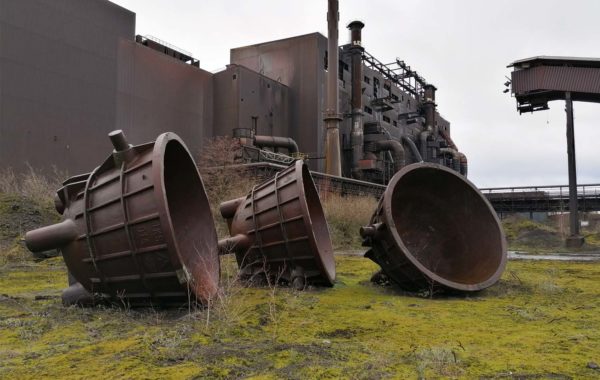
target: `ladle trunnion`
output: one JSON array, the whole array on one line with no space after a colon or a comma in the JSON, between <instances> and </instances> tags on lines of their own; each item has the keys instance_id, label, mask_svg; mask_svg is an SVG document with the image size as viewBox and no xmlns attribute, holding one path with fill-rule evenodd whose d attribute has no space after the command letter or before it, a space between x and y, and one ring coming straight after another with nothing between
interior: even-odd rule
<instances>
[{"instance_id":1,"label":"ladle trunnion","mask_svg":"<svg viewBox=\"0 0 600 380\"><path fill-rule=\"evenodd\" d=\"M507 258L505 237L499 219L490 204L474 185L463 176L440 165L421 163L406 166L394 175L382 197L369 225L360 229L365 245L372 248L364 255L380 265L384 274L401 287L411 291L439 289L468 292L482 290L497 282L504 270Z\"/></svg>"},{"instance_id":2,"label":"ladle trunnion","mask_svg":"<svg viewBox=\"0 0 600 380\"><path fill-rule=\"evenodd\" d=\"M77 282L62 294L65 303L76 302L78 298L86 298L82 288L95 295L100 294L114 302L134 306L148 305L159 306L181 305L193 300L205 302L215 296L218 289L219 263L216 233L209 204L202 181L190 153L180 138L172 133L161 134L156 141L136 146L129 145L121 131L114 131L109 135L115 150L102 164L89 174L73 177L64 182L64 187L57 191L56 209L65 217L61 223L28 232L25 238L28 248L33 251L59 248L70 272Z\"/></svg>"},{"instance_id":3,"label":"ladle trunnion","mask_svg":"<svg viewBox=\"0 0 600 380\"><path fill-rule=\"evenodd\" d=\"M250 193L245 197L222 203L220 207L221 214L227 221L231 237L219 243L223 253L234 253L243 278L252 279L267 276L269 281L280 280L290 283L297 289L301 289L308 284L332 286L335 278L335 265L331 240L326 220L318 194L307 166L301 161L297 161L288 168L276 174L274 178L254 187Z\"/></svg>"}]
</instances>

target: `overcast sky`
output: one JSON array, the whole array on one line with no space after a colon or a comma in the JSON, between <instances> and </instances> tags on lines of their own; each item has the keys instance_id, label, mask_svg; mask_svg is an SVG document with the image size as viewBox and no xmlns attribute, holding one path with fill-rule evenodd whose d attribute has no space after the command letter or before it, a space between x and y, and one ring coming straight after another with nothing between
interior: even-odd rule
<instances>
[{"instance_id":1,"label":"overcast sky","mask_svg":"<svg viewBox=\"0 0 600 380\"><path fill-rule=\"evenodd\" d=\"M511 61L538 55L555 55L600 57L600 0L528 0L449 0L427 1L405 0L340 0L340 44L348 43L349 36L344 26L356 18L366 23L363 33L363 47L381 61L390 63L398 56L438 88L437 97L438 109L451 123L453 140L469 158L469 177L479 187L524 185L567 184L567 164L564 101L551 102L549 111L519 115L513 98L503 93L505 78L512 71L506 67ZM236 47L319 31L326 36L326 0L285 1L281 0L224 1L205 0L112 0L137 14L136 34L152 35L193 53L206 71L217 71L229 63L229 49ZM575 131L579 183L600 183L600 104L575 103Z\"/></svg>"}]
</instances>

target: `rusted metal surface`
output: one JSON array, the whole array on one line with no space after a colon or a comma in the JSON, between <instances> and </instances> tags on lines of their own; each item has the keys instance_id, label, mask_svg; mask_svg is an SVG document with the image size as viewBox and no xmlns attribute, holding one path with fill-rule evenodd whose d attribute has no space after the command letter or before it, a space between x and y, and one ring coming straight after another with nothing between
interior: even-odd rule
<instances>
[{"instance_id":1,"label":"rusted metal surface","mask_svg":"<svg viewBox=\"0 0 600 380\"><path fill-rule=\"evenodd\" d=\"M166 306L183 304L195 299L205 302L215 295L218 287L219 265L216 233L208 200L199 173L189 152L179 137L172 133L164 133L153 142L131 147L119 130L110 134L115 150L102 164L89 174L70 178L58 192L57 209L63 211L64 220L60 223L29 232L25 236L27 247L33 251L59 248L71 274L89 293L102 295L113 301L133 306L146 305Z\"/></svg>"},{"instance_id":2,"label":"rusted metal surface","mask_svg":"<svg viewBox=\"0 0 600 380\"><path fill-rule=\"evenodd\" d=\"M231 238L221 242L221 246L234 252L243 278L251 279L257 276L268 276L270 281L277 280L293 284L295 288L302 288L307 284L332 286L335 278L335 265L332 246L328 228L318 194L306 165L301 161L296 161L293 165L278 173L271 179L254 187L247 196L221 204L221 215L227 220Z\"/></svg>"},{"instance_id":3,"label":"rusted metal surface","mask_svg":"<svg viewBox=\"0 0 600 380\"><path fill-rule=\"evenodd\" d=\"M254 144L259 147L268 147L277 149L282 148L287 149L288 153L298 153L299 151L297 143L292 139L288 137L256 135L252 138L254 139Z\"/></svg>"},{"instance_id":4,"label":"rusted metal surface","mask_svg":"<svg viewBox=\"0 0 600 380\"><path fill-rule=\"evenodd\" d=\"M554 57L540 56L516 61L508 66L515 68L508 83L516 99L519 112L532 112L548 109L548 102L565 98L568 91L572 101L579 101L600 102L600 58Z\"/></svg>"},{"instance_id":5,"label":"rusted metal surface","mask_svg":"<svg viewBox=\"0 0 600 380\"><path fill-rule=\"evenodd\" d=\"M567 148L570 195L569 207L570 213L570 235L566 241L567 247L579 247L584 243L584 239L580 234L579 228L577 186L574 126L573 101L586 101L600 103L600 59L565 57L546 57L542 56L517 61L508 66L515 68L511 75L511 80L505 84L510 85L517 102L517 109L520 113L547 110L549 101L564 99L566 104L567 128Z\"/></svg>"},{"instance_id":6,"label":"rusted metal surface","mask_svg":"<svg viewBox=\"0 0 600 380\"><path fill-rule=\"evenodd\" d=\"M437 164L423 163L406 166L392 178L369 224L361 229L365 245L372 248L364 255L380 265L384 273L402 287L411 290L442 288L461 291L477 291L493 285L500 277L505 267L506 259L506 242L500 223L492 207L482 194L467 180L454 171Z\"/></svg>"},{"instance_id":7,"label":"rusted metal surface","mask_svg":"<svg viewBox=\"0 0 600 380\"><path fill-rule=\"evenodd\" d=\"M362 178L359 162L364 159L364 136L363 113L363 92L362 88L363 78L363 68L362 55L364 51L362 44L362 29L365 25L359 21L353 21L348 26L351 35L350 42L350 46L348 50L351 57L351 107L352 121L351 134L352 156L352 177L358 179Z\"/></svg>"},{"instance_id":8,"label":"rusted metal surface","mask_svg":"<svg viewBox=\"0 0 600 380\"><path fill-rule=\"evenodd\" d=\"M338 83L339 69L339 50L338 46L339 34L338 26L339 22L339 4L338 0L328 0L328 11L327 15L328 25L327 66L327 84L326 107L324 114L324 120L326 131L325 154L325 172L330 175L341 176L341 155L339 125L342 117L339 111L339 87Z\"/></svg>"}]
</instances>

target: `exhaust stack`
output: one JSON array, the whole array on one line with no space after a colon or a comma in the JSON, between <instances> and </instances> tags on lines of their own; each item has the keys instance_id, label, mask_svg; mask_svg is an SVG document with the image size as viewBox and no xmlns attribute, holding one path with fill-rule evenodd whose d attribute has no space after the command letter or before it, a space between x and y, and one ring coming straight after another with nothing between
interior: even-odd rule
<instances>
[{"instance_id":1,"label":"exhaust stack","mask_svg":"<svg viewBox=\"0 0 600 380\"><path fill-rule=\"evenodd\" d=\"M348 26L351 32L350 53L351 57L352 91L351 99L352 111L352 124L351 133L352 155L352 177L360 179L361 175L359 165L359 161L363 159L364 154L363 149L364 142L363 129L363 115L362 92L363 69L362 68L362 54L364 50L362 46L362 33L361 31L364 25L361 21L353 21Z\"/></svg>"},{"instance_id":2,"label":"exhaust stack","mask_svg":"<svg viewBox=\"0 0 600 380\"><path fill-rule=\"evenodd\" d=\"M339 70L338 31L339 9L338 0L328 0L328 63L327 90L326 107L324 119L326 130L326 165L325 172L330 175L341 176L341 164L339 134L339 123L342 119L339 110L338 102L339 98L338 78Z\"/></svg>"}]
</instances>

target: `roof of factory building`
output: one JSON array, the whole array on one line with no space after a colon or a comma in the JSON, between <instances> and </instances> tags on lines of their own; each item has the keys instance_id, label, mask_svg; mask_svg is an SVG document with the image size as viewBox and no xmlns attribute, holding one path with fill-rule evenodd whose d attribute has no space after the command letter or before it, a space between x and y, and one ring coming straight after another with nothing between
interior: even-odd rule
<instances>
[{"instance_id":1,"label":"roof of factory building","mask_svg":"<svg viewBox=\"0 0 600 380\"><path fill-rule=\"evenodd\" d=\"M535 56L533 57L527 58L515 61L508 65L507 67L525 68L532 66L544 65L555 66L564 66L562 65L577 67L583 67L600 68L600 58L586 57L551 56Z\"/></svg>"}]
</instances>

